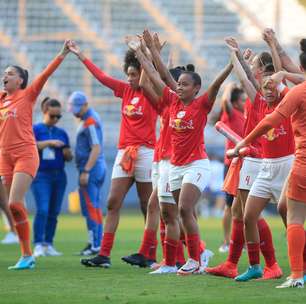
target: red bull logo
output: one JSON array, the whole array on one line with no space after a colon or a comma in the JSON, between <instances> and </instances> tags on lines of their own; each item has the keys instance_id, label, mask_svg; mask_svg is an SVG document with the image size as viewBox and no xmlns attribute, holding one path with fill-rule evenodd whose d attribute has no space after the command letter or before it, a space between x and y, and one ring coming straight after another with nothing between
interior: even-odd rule
<instances>
[{"instance_id":1,"label":"red bull logo","mask_svg":"<svg viewBox=\"0 0 306 304\"><path fill-rule=\"evenodd\" d=\"M269 141L273 141L279 137L283 135L286 135L287 133L282 125L281 126L277 128L273 128L268 131L265 135L262 136Z\"/></svg>"},{"instance_id":2,"label":"red bull logo","mask_svg":"<svg viewBox=\"0 0 306 304\"><path fill-rule=\"evenodd\" d=\"M187 121L179 118L175 118L177 119L171 119L169 124L171 128L175 129L176 131L181 132L187 129L194 129L193 122L192 120Z\"/></svg>"},{"instance_id":3,"label":"red bull logo","mask_svg":"<svg viewBox=\"0 0 306 304\"><path fill-rule=\"evenodd\" d=\"M132 116L136 116L143 115L142 108L142 106L137 107L131 104L124 106L123 112L124 114L130 117Z\"/></svg>"},{"instance_id":4,"label":"red bull logo","mask_svg":"<svg viewBox=\"0 0 306 304\"><path fill-rule=\"evenodd\" d=\"M16 118L17 116L16 109L11 110L6 108L2 109L0 109L0 120L4 121L5 120L9 118L10 117Z\"/></svg>"}]
</instances>

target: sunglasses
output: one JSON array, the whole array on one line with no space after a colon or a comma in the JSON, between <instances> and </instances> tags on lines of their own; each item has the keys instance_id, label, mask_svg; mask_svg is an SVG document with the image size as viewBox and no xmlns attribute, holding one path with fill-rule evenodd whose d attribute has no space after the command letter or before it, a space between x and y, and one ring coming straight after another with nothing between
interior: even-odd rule
<instances>
[{"instance_id":1,"label":"sunglasses","mask_svg":"<svg viewBox=\"0 0 306 304\"><path fill-rule=\"evenodd\" d=\"M63 116L60 114L56 115L50 114L49 115L50 119L58 119L58 120Z\"/></svg>"}]
</instances>

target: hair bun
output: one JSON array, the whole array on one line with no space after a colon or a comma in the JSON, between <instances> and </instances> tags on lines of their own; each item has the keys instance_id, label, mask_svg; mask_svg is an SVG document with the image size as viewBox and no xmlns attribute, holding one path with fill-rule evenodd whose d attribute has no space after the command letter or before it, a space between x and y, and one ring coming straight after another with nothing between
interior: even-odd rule
<instances>
[{"instance_id":1,"label":"hair bun","mask_svg":"<svg viewBox=\"0 0 306 304\"><path fill-rule=\"evenodd\" d=\"M300 48L302 52L306 53L306 39L304 38L305 39L301 39L300 42Z\"/></svg>"},{"instance_id":2,"label":"hair bun","mask_svg":"<svg viewBox=\"0 0 306 304\"><path fill-rule=\"evenodd\" d=\"M195 70L195 66L192 64L187 64L186 66L186 70L192 72L196 71Z\"/></svg>"}]
</instances>

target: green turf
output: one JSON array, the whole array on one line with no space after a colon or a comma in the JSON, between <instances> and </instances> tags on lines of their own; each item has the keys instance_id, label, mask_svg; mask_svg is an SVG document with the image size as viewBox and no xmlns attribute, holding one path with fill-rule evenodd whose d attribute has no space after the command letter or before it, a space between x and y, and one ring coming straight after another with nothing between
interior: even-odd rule
<instances>
[{"instance_id":1,"label":"green turf","mask_svg":"<svg viewBox=\"0 0 306 304\"><path fill-rule=\"evenodd\" d=\"M0 245L0 304L13 303L42 304L53 303L80 303L84 304L97 303L226 303L305 303L306 295L306 289L278 290L274 287L285 279L275 281L239 283L229 279L224 279L205 275L185 277L179 277L175 275L157 276L150 276L147 269L135 268L121 262L120 257L136 251L139 245L143 227L143 221L140 216L132 215L122 216L112 256L112 269L100 269L86 268L80 265L79 257L72 255L84 246L86 239L84 222L80 217L60 216L58 232L56 239L56 248L65 254L61 257L43 257L39 259L35 270L13 272L6 270L8 266L14 264L18 257L19 253L18 247L14 245ZM208 220L204 219L200 221L202 238L206 240L208 247L216 253L210 265L215 265L224 260L225 255L216 252L221 239L221 220ZM286 276L288 273L288 264L286 254L286 241L280 218L268 219L273 228L274 239L278 259ZM246 269L246 255L244 253L239 268L240 272Z\"/></svg>"}]
</instances>

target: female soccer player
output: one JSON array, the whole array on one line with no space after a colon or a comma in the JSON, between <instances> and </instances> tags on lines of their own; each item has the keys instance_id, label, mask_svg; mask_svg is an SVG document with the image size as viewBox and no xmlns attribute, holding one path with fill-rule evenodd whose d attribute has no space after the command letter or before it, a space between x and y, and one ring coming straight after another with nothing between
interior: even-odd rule
<instances>
[{"instance_id":1,"label":"female soccer player","mask_svg":"<svg viewBox=\"0 0 306 304\"><path fill-rule=\"evenodd\" d=\"M159 106L164 107L168 106L170 115L169 124L171 131L171 137L172 151L169 178L170 189L177 204L183 227L185 232L187 245L189 254L189 260L176 272L180 275L186 275L194 273L198 271L200 267L200 239L198 226L196 218L194 214L194 208L201 194L208 182L210 170L204 144L203 133L208 114L212 107L219 89L221 85L231 71L232 66L228 65L216 79L205 94L195 99L201 87L201 78L196 72L185 71L180 75L177 86L177 93L169 89L164 83L150 61L147 60L137 43L132 43L131 47L135 49L137 56L148 76L154 85L158 94L161 98ZM171 244L172 249L175 251L179 237L178 228L173 231L173 237Z\"/></svg>"},{"instance_id":2,"label":"female soccer player","mask_svg":"<svg viewBox=\"0 0 306 304\"><path fill-rule=\"evenodd\" d=\"M236 281L245 281L262 276L262 272L259 262L260 246L258 229L257 225L261 212L270 200L272 200L277 203L280 197L283 185L290 170L293 160L294 146L293 135L289 118L276 128L271 130L261 139L263 151L263 161L259 173L254 182L250 191L246 204L244 216L245 235L249 257L250 267L246 272L236 277ZM235 70L255 108L257 108L261 118L273 111L280 99L277 88L269 77L265 78L261 88L262 96L247 79L236 56L236 50L232 48L231 56ZM279 272L279 277L283 274L276 262L275 255L268 263L266 267L273 268L273 272Z\"/></svg>"},{"instance_id":3,"label":"female soccer player","mask_svg":"<svg viewBox=\"0 0 306 304\"><path fill-rule=\"evenodd\" d=\"M15 222L16 228L20 242L22 256L16 264L8 269L29 269L35 267L35 260L32 254L30 243L30 229L27 212L23 202L25 194L30 186L38 168L39 160L36 144L33 133L32 126L32 115L35 102L45 83L50 76L57 68L69 52L67 40L60 52L39 76L35 78L31 85L27 87L28 77L28 72L24 69L18 66L10 66L4 71L3 82L4 89L0 96L1 103L0 112L0 174L2 181L6 187L9 198L9 205Z\"/></svg>"},{"instance_id":4,"label":"female soccer player","mask_svg":"<svg viewBox=\"0 0 306 304\"><path fill-rule=\"evenodd\" d=\"M306 81L290 90L281 102L276 108L274 112L264 118L258 125L246 138L236 145L235 150L235 154L241 148L251 143L256 138L264 134L274 127L291 118L294 135L296 151L295 152L295 158L292 169L289 175L287 194L287 226L288 253L291 271L291 274L283 284L276 287L279 288L286 288L291 287L300 288L304 286L303 273L303 253L305 242L305 237L304 224L306 216L306 201L305 192L306 182L305 168L306 164L305 157L305 147L306 137L305 126L306 104ZM300 43L302 52L300 55L300 63L304 74L306 70L306 39L302 39Z\"/></svg>"},{"instance_id":5,"label":"female soccer player","mask_svg":"<svg viewBox=\"0 0 306 304\"><path fill-rule=\"evenodd\" d=\"M84 56L77 44L72 41L69 46L71 51L77 56L94 76L104 85L113 90L115 96L122 98L121 115L121 125L119 142L118 146L119 150L113 167L111 187L108 199L108 211L105 224L103 237L99 254L95 257L91 259L82 259L81 264L88 266L98 266L107 268L111 266L110 255L113 245L116 230L119 222L120 210L125 196L135 180L143 214L146 215L147 204L152 191L151 175L151 171L155 141L155 129L157 116L157 112L147 100L142 90L139 86L140 75L141 71L139 62L135 57L134 52L128 51L126 55L124 69L129 81L125 82L114 79L107 75ZM132 160L131 164L126 160Z\"/></svg>"},{"instance_id":6,"label":"female soccer player","mask_svg":"<svg viewBox=\"0 0 306 304\"><path fill-rule=\"evenodd\" d=\"M33 129L38 149L40 162L38 171L31 187L35 199L36 207L36 211L33 228L34 232L34 242L35 246L33 255L36 257L43 256L58 256L62 254L57 251L53 245L53 241L57 224L57 218L60 212L67 182L66 174L64 169L65 161L72 161L72 155L68 135L65 130L56 126L62 116L61 111L61 105L59 101L55 99L48 98L43 100L41 107L43 114L43 121L34 125Z\"/></svg>"},{"instance_id":7,"label":"female soccer player","mask_svg":"<svg viewBox=\"0 0 306 304\"><path fill-rule=\"evenodd\" d=\"M244 246L244 225L243 221L244 207L250 190L258 174L261 163L261 143L258 138L253 144L257 152L250 157L245 157L240 172L237 193L231 209L233 218L232 223L231 239L229 249L229 253L226 261L215 267L206 268L206 272L213 275L235 278L238 274L238 270L237 266ZM251 67L252 71L248 71L249 69L248 65L244 62L243 57L239 50L239 46L237 42L234 38L226 38L226 43L235 48L237 56L247 76L240 80L250 81L256 88L262 81L263 76L272 74L267 72L265 67L272 65L272 58L270 54L265 52L255 56L251 63ZM257 223L261 241L261 251L265 257L266 265L272 265L275 257L270 228L262 217ZM259 120L258 113L258 108L254 107L252 101L248 98L245 105L246 120L244 128L244 134L245 136L251 132L257 124ZM263 279L270 279L279 276L279 268L275 269L266 266L263 275Z\"/></svg>"}]
</instances>

